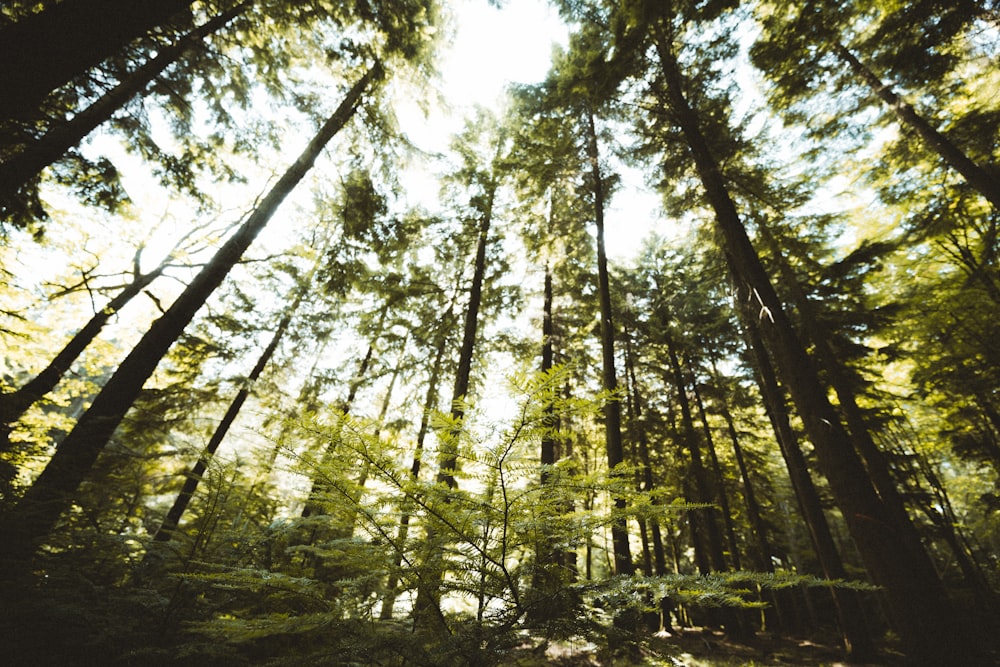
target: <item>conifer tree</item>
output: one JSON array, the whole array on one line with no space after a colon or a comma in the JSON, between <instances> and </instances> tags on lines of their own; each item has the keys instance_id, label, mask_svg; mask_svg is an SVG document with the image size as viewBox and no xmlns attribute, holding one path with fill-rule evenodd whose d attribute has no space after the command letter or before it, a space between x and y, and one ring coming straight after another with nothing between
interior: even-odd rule
<instances>
[{"instance_id":1,"label":"conifer tree","mask_svg":"<svg viewBox=\"0 0 1000 667\"><path fill-rule=\"evenodd\" d=\"M4 536L4 557L25 560L72 502L72 496L159 361L208 297L222 281L270 219L281 203L309 170L324 147L350 119L373 83L382 77L382 65L374 65L355 83L343 101L302 153L255 210L206 265L162 317L158 319L121 365L71 432L59 445L45 470L34 482L17 507L4 518L0 531Z\"/></svg>"}]
</instances>

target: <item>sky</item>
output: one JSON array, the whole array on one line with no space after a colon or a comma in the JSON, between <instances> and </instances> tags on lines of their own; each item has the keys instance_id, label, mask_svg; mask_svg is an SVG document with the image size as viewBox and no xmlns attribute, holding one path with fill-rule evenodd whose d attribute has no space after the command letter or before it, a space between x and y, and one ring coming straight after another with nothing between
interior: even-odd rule
<instances>
[{"instance_id":1,"label":"sky","mask_svg":"<svg viewBox=\"0 0 1000 667\"><path fill-rule=\"evenodd\" d=\"M487 0L452 0L448 3L454 17L455 37L450 47L444 49L440 57L441 91L451 107L450 113L438 108L426 119L413 108L399 118L405 131L419 147L430 151L446 149L451 135L459 129L462 121L476 104L494 108L501 103L505 87L511 83L536 83L544 80L548 72L554 46L568 44L568 30L553 7L543 0L506 0L501 8L492 7ZM623 173L624 186L611 201L606 212L606 243L609 256L614 259L625 260L635 255L642 239L656 226L659 219L657 198L644 188L639 174ZM429 181L425 191L436 192L436 187Z\"/></svg>"}]
</instances>

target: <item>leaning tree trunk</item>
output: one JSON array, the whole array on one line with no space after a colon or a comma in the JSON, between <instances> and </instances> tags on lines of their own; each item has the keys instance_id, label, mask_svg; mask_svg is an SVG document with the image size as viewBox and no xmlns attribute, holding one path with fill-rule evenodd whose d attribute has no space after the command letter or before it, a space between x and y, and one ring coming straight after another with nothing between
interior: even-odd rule
<instances>
[{"instance_id":1,"label":"leaning tree trunk","mask_svg":"<svg viewBox=\"0 0 1000 667\"><path fill-rule=\"evenodd\" d=\"M50 3L47 9L24 18L0 31L0 117L30 116L49 93L119 52L132 41L145 35L191 6L192 0L64 0L59 3Z\"/></svg>"},{"instance_id":2,"label":"leaning tree trunk","mask_svg":"<svg viewBox=\"0 0 1000 667\"><path fill-rule=\"evenodd\" d=\"M961 656L975 660L980 649L967 640L927 553L898 538L912 529L897 525L898 517L881 502L863 465L828 398L811 358L793 327L748 236L702 130L696 112L689 106L683 88L683 78L662 24L655 25L656 45L665 79L667 100L692 156L708 200L715 213L717 227L733 280L756 300L758 313L770 321L767 331L773 342L770 346L816 450L817 458L869 572L876 583L884 587L909 659L926 664L946 664Z\"/></svg>"},{"instance_id":3,"label":"leaning tree trunk","mask_svg":"<svg viewBox=\"0 0 1000 667\"><path fill-rule=\"evenodd\" d=\"M0 452L9 448L7 437L13 424L18 421L32 405L54 389L63 376L86 348L97 336L109 320L119 312L122 308L164 272L169 262L169 257L149 273L139 272L137 259L132 281L117 294L81 328L43 370L17 390L8 394L0 395Z\"/></svg>"},{"instance_id":4,"label":"leaning tree trunk","mask_svg":"<svg viewBox=\"0 0 1000 667\"><path fill-rule=\"evenodd\" d=\"M307 173L325 146L352 117L364 94L384 70L377 63L354 85L338 108L322 127L300 156L279 180L235 234L228 239L170 307L151 327L121 364L73 429L58 446L51 460L18 504L0 523L1 551L4 557L23 562L29 560L37 543L49 533L62 513L71 506L74 494L159 362L208 298L221 283L264 227L285 198Z\"/></svg>"},{"instance_id":5,"label":"leaning tree trunk","mask_svg":"<svg viewBox=\"0 0 1000 667\"><path fill-rule=\"evenodd\" d=\"M247 399L254 384L258 379L278 347L305 295L306 285L297 294L279 322L268 344L263 351L218 425L197 462L187 475L181 490L153 538L157 542L165 542L170 540L198 487L207 468Z\"/></svg>"},{"instance_id":6,"label":"leaning tree trunk","mask_svg":"<svg viewBox=\"0 0 1000 667\"><path fill-rule=\"evenodd\" d=\"M849 435L857 451L861 455L873 484L881 500L888 510L896 515L899 526L907 530L906 537L914 548L922 548L919 534L911 520L896 481L892 474L886 457L872 437L868 421L857 402L851 380L845 367L839 360L830 342L829 335L812 301L805 292L795 276L770 228L762 223L759 227L760 236L765 248L769 250L794 304L800 313L801 327L813 347L814 355L828 382L836 392L840 408L848 427Z\"/></svg>"},{"instance_id":7,"label":"leaning tree trunk","mask_svg":"<svg viewBox=\"0 0 1000 667\"><path fill-rule=\"evenodd\" d=\"M831 46L834 52L893 112L902 123L914 131L925 143L932 150L953 169L961 174L970 185L992 203L994 209L1000 211L1000 181L988 171L976 163L948 138L935 128L887 84L882 82L872 71L841 43L835 41Z\"/></svg>"},{"instance_id":8,"label":"leaning tree trunk","mask_svg":"<svg viewBox=\"0 0 1000 667\"><path fill-rule=\"evenodd\" d=\"M22 150L0 164L0 203L14 199L21 187L35 179L38 175L86 137L92 131L107 120L128 101L140 93L160 74L189 50L193 48L205 37L217 31L251 6L253 0L246 0L230 10L217 16L178 40L175 44L159 50L157 55L135 71L85 109L77 113L69 120L54 126L44 135L24 146Z\"/></svg>"},{"instance_id":9,"label":"leaning tree trunk","mask_svg":"<svg viewBox=\"0 0 1000 667\"><path fill-rule=\"evenodd\" d=\"M765 410L772 424L773 430L788 471L791 484L823 574L828 579L846 579L847 575L824 511L819 494L810 475L807 463L790 424L784 398L756 323L746 323L745 331L758 385L764 400ZM866 624L859 593L853 590L830 588L846 654L853 660L864 662L874 659L876 654L873 640Z\"/></svg>"}]
</instances>

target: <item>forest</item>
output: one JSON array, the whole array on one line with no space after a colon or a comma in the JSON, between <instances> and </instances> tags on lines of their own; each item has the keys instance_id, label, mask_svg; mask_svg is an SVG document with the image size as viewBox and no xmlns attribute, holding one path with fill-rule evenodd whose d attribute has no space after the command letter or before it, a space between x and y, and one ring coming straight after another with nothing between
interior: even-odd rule
<instances>
[{"instance_id":1,"label":"forest","mask_svg":"<svg viewBox=\"0 0 1000 667\"><path fill-rule=\"evenodd\" d=\"M856 665L974 666L1000 664L1000 235L1000 1L975 0L547 0L567 31L541 81L509 83L498 105L465 108L442 150L427 150L406 127L406 115L442 113L441 55L456 35L455 3L447 0L6 0L0 6L0 619L5 665L681 666ZM626 220L638 188L656 200L655 224ZM520 0L469 0L495 12ZM630 237L636 250L622 257L607 247Z\"/></svg>"}]
</instances>

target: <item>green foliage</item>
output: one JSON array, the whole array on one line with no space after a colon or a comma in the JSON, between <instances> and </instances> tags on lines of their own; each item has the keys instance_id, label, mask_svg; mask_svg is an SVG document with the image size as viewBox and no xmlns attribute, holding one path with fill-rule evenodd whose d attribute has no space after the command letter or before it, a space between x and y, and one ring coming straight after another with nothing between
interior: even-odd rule
<instances>
[{"instance_id":1,"label":"green foliage","mask_svg":"<svg viewBox=\"0 0 1000 667\"><path fill-rule=\"evenodd\" d=\"M603 488L609 495L623 492L615 478L603 474L581 475L568 461L549 470L545 486L538 485L540 469L524 457L552 430L552 416L540 407L553 404L561 421L573 415L595 415L601 401L565 398L561 390L568 372L558 368L550 372L511 380L523 397L517 413L506 426L479 433L470 429L468 418L458 425L442 414L435 423L440 436L458 438L463 461L459 490L409 478L398 446L372 435L370 423L341 415L330 423L310 422L300 426L313 437L334 442L335 456L301 462L325 481L321 513L274 522L263 532L247 536L254 545L239 552L205 554L178 577L199 618L186 626L181 652L189 659L211 660L225 649L234 662L268 660L270 664L402 664L404 657L412 664L500 664L509 650L535 634L547 640L581 637L604 644L612 630L612 619L623 610L649 611L652 601L667 597L686 605L754 607L745 597L749 586L777 587L844 585L800 575L745 573L604 578L583 583L551 570L542 595L534 588L540 564L530 556L541 537L573 550L609 520L599 511L566 511L567 501L582 488ZM411 594L427 579L442 578L439 616L448 633L421 626L414 633L405 617L376 620L389 573ZM410 538L399 543L394 527L404 506L412 518ZM359 486L354 475L361 465L368 471L365 487ZM643 507L633 491L628 506ZM428 557L443 547L444 559ZM674 506L665 511L678 512L688 508Z\"/></svg>"},{"instance_id":2,"label":"green foliage","mask_svg":"<svg viewBox=\"0 0 1000 667\"><path fill-rule=\"evenodd\" d=\"M506 116L475 109L446 155L419 164L395 125L388 96L358 110L365 123L323 158L312 199L296 197L284 227L305 230L294 242L278 229L266 253L237 268L146 387L31 566L4 569L4 629L22 640L10 659L26 664L78 664L81 652L106 656L110 664L541 665L549 644L592 644L601 663L661 660L649 634L671 606L679 623L792 632L827 633L837 617L826 587L876 600L855 550L841 548L850 581L824 581L774 436L775 404L762 400L736 309L750 304L760 325L774 321L755 289L730 285L723 240L709 228L720 194L708 192L677 102L678 85L728 195L791 319L822 366L821 391L857 406L887 463L968 626L990 638L1000 534L1000 419L998 335L1000 218L992 205L889 109L843 60L842 45L979 166L997 172L996 3L944 2L566 0L553 3L572 29L544 82L514 86ZM75 257L91 249L73 231L96 217L122 230L149 225L148 195L185 229L191 215L239 218L216 210L236 192L246 210L295 134L308 133L339 99L330 92L378 61L388 73L379 93L421 95L442 34L438 5L428 0L294 3L262 0L198 43L106 119L102 129L1 202L3 391L15 390L79 314L20 275L19 254L64 245L81 282L62 291L98 307L120 274L104 275ZM52 394L20 419L2 447L3 511L12 508L123 354L136 322L115 310L115 324ZM628 207L624 162L661 196L666 223L629 262L610 267L620 389L601 393L593 223L600 195ZM0 161L26 150L229 3L208 2L160 27L49 96L32 117L0 119ZM290 293L302 296L298 315L199 487L170 542L149 542L189 470ZM455 373L475 270L472 259L488 219L480 325ZM608 471L601 410L614 401L624 406L624 462ZM441 186L442 209L431 214L406 202L414 163ZM551 285L551 371L510 371L538 366L541 280ZM627 539L644 576L614 577L614 531ZM716 519L730 531L718 562L704 568L705 526ZM825 479L814 480L839 547L851 543ZM50 3L13 2L0 9L0 27ZM190 231L169 264L201 257ZM892 627L873 603L865 619L875 634ZM37 285L67 283L50 265ZM664 56L678 60L678 81L664 71ZM736 559L776 574L731 569ZM172 289L158 286L152 301L167 304ZM794 437L810 414L790 414ZM806 461L816 469L813 444L803 442ZM442 391L459 376L456 402ZM225 234L210 224L206 244Z\"/></svg>"}]
</instances>

